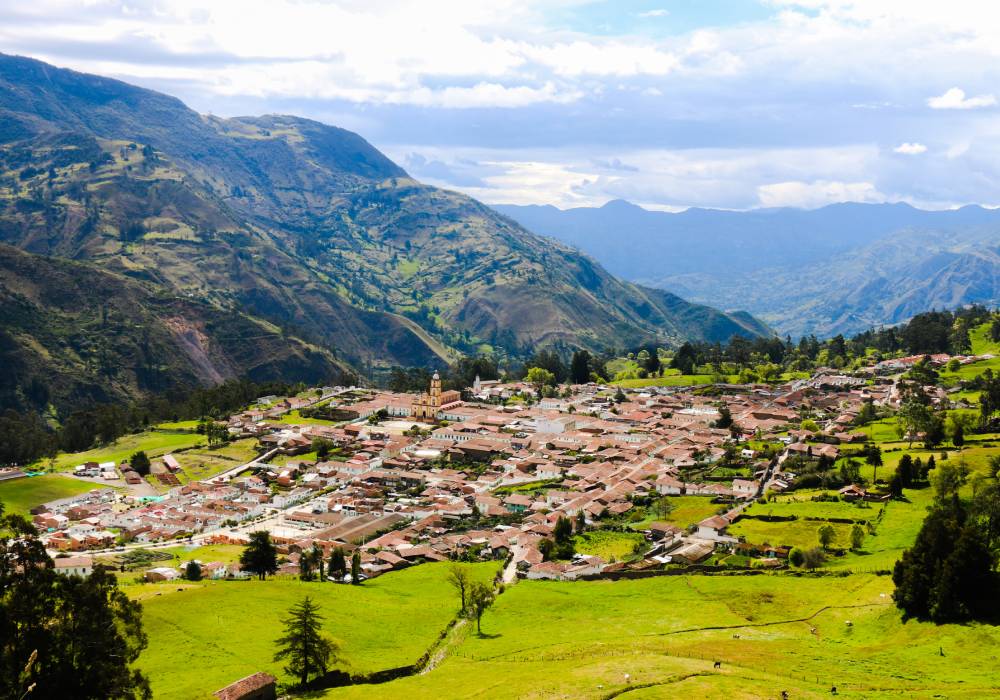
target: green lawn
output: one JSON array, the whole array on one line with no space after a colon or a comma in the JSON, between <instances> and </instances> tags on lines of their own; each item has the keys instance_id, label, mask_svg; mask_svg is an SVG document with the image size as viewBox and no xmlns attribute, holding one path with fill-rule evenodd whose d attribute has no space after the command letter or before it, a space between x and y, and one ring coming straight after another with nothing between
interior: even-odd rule
<instances>
[{"instance_id":1,"label":"green lawn","mask_svg":"<svg viewBox=\"0 0 1000 700\"><path fill-rule=\"evenodd\" d=\"M302 417L297 409L288 412L275 419L268 419L268 422L274 422L293 425L337 425L337 422L318 418Z\"/></svg>"},{"instance_id":2,"label":"green lawn","mask_svg":"<svg viewBox=\"0 0 1000 700\"><path fill-rule=\"evenodd\" d=\"M4 505L7 512L28 515L30 509L43 503L80 494L102 486L74 478L53 475L35 476L0 482L0 500Z\"/></svg>"},{"instance_id":3,"label":"green lawn","mask_svg":"<svg viewBox=\"0 0 1000 700\"><path fill-rule=\"evenodd\" d=\"M628 524L632 529L641 530L647 529L652 522L660 521L670 523L679 527L685 528L715 514L721 509L725 509L724 505L713 503L711 498L704 496L670 496L669 503L675 507L667 516L661 516L651 511L647 511L642 519Z\"/></svg>"},{"instance_id":4,"label":"green lawn","mask_svg":"<svg viewBox=\"0 0 1000 700\"><path fill-rule=\"evenodd\" d=\"M417 661L457 612L458 596L445 580L447 565L423 565L371 580L359 586L299 582L293 579L232 582L202 582L197 584L135 585L126 587L130 596L142 601L144 626L150 641L137 666L150 676L154 696L157 700L208 698L213 691L257 671L268 671L287 681L281 664L273 662L274 641L282 633L281 621L288 608L309 594L321 606L326 632L341 643L350 673L362 673L405 665ZM476 575L488 578L496 571L496 563L475 565Z\"/></svg>"},{"instance_id":5,"label":"green lawn","mask_svg":"<svg viewBox=\"0 0 1000 700\"><path fill-rule=\"evenodd\" d=\"M65 471L89 461L102 462L112 461L119 463L127 459L137 451L143 450L152 458L167 454L179 449L191 447L198 444L203 444L207 441L203 435L187 431L170 432L166 431L148 431L141 433L124 436L111 445L77 453L60 453L53 461L56 470ZM41 460L33 466L46 469L50 464L49 460Z\"/></svg>"},{"instance_id":6,"label":"green lawn","mask_svg":"<svg viewBox=\"0 0 1000 700\"><path fill-rule=\"evenodd\" d=\"M629 557L635 553L637 547L642 547L646 541L641 534L605 530L586 532L573 538L577 553L596 555L607 561L620 561Z\"/></svg>"},{"instance_id":7,"label":"green lawn","mask_svg":"<svg viewBox=\"0 0 1000 700\"><path fill-rule=\"evenodd\" d=\"M912 622L903 625L890 599L891 579L860 574L838 579L764 575L754 576L663 577L637 581L566 583L524 580L505 592L483 618L483 637L466 627L457 635L446 659L431 672L377 686L358 686L327 691L326 698L585 698L644 698L691 697L776 698L786 689L792 698L828 698L835 684L840 696L856 698L913 696L977 698L995 696L1000 685L993 658L1000 643L1000 629L986 625L944 626Z\"/></svg>"}]
</instances>

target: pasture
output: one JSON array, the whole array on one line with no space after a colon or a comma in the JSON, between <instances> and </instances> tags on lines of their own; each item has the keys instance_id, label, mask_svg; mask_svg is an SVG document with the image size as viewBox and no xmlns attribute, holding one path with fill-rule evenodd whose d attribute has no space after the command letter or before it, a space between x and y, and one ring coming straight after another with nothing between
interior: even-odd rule
<instances>
[{"instance_id":1,"label":"pasture","mask_svg":"<svg viewBox=\"0 0 1000 700\"><path fill-rule=\"evenodd\" d=\"M31 508L53 500L74 496L95 489L102 488L101 485L73 478L54 475L43 475L43 476L19 478L0 482L0 501L8 512L27 516Z\"/></svg>"},{"instance_id":2,"label":"pasture","mask_svg":"<svg viewBox=\"0 0 1000 700\"><path fill-rule=\"evenodd\" d=\"M159 700L187 700L211 697L211 692L256 671L267 671L287 681L280 663L273 662L274 642L282 632L281 620L288 609L308 594L320 605L327 633L342 644L348 672L363 673L411 664L423 654L458 611L458 596L445 580L447 566L430 564L408 569L354 586L325 583L307 583L288 578L260 581L228 581L127 586L128 595L143 603L143 623L150 642L137 664L151 679L153 694ZM475 576L490 578L496 572L496 563L474 565ZM188 559L191 553L185 552L180 557Z\"/></svg>"},{"instance_id":3,"label":"pasture","mask_svg":"<svg viewBox=\"0 0 1000 700\"><path fill-rule=\"evenodd\" d=\"M56 471L68 471L78 465L91 461L100 463L113 461L117 464L128 459L131 455L140 450L145 451L151 459L181 449L207 443L204 436L188 430L168 431L151 430L122 437L110 445L76 453L61 453L51 460L40 460L33 468L46 468L51 465Z\"/></svg>"},{"instance_id":4,"label":"pasture","mask_svg":"<svg viewBox=\"0 0 1000 700\"><path fill-rule=\"evenodd\" d=\"M327 691L325 698L501 698L540 697L609 698L626 692L628 698L693 697L777 698L784 689L794 698L828 698L833 685L841 697L995 697L1000 685L994 670L1000 630L988 625L942 626L913 622L902 624L889 596L893 585L889 578L864 575L841 577L799 577L765 574L756 576L671 576L637 581L564 583L526 580L509 589L483 617L483 637L465 625L442 663L427 673L377 686L358 686Z\"/></svg>"}]
</instances>

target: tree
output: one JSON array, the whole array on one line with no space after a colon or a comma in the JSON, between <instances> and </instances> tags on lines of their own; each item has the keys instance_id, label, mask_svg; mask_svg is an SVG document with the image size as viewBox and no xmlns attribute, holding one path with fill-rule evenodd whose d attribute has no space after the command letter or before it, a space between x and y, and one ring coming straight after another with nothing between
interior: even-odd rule
<instances>
[{"instance_id":1,"label":"tree","mask_svg":"<svg viewBox=\"0 0 1000 700\"><path fill-rule=\"evenodd\" d=\"M697 353L693 345L689 342L685 342L676 352L671 362L671 367L680 371L681 375L689 375L693 374L698 360Z\"/></svg>"},{"instance_id":2,"label":"tree","mask_svg":"<svg viewBox=\"0 0 1000 700\"><path fill-rule=\"evenodd\" d=\"M556 382L555 375L550 371L540 367L531 367L528 371L526 377L526 381L534 386L537 393L541 395L545 386L554 386Z\"/></svg>"},{"instance_id":3,"label":"tree","mask_svg":"<svg viewBox=\"0 0 1000 700\"><path fill-rule=\"evenodd\" d=\"M347 572L347 565L345 552L343 548L338 546L332 550L329 562L329 575L338 581L342 581Z\"/></svg>"},{"instance_id":4,"label":"tree","mask_svg":"<svg viewBox=\"0 0 1000 700\"><path fill-rule=\"evenodd\" d=\"M866 535L864 528L860 524L856 523L852 526L850 534L851 549L856 551L861 549Z\"/></svg>"},{"instance_id":5,"label":"tree","mask_svg":"<svg viewBox=\"0 0 1000 700\"><path fill-rule=\"evenodd\" d=\"M903 613L904 620L911 618L929 619L937 623L962 621L987 613L995 599L997 585L993 568L994 563L981 530L974 522L970 522L962 505L956 498L934 506L927 515L912 547L905 551L893 569L893 581L896 587L892 597Z\"/></svg>"},{"instance_id":6,"label":"tree","mask_svg":"<svg viewBox=\"0 0 1000 700\"><path fill-rule=\"evenodd\" d=\"M310 552L310 556L314 567L318 568L318 576L321 583L326 580L324 558L322 549L315 541Z\"/></svg>"},{"instance_id":7,"label":"tree","mask_svg":"<svg viewBox=\"0 0 1000 700\"><path fill-rule=\"evenodd\" d=\"M969 467L960 459L954 461L950 460L943 462L934 469L930 476L936 499L939 503L945 503L957 495L961 487L965 485L969 474Z\"/></svg>"},{"instance_id":8,"label":"tree","mask_svg":"<svg viewBox=\"0 0 1000 700\"><path fill-rule=\"evenodd\" d=\"M961 422L957 422L953 425L952 432L952 441L954 446L960 450L961 450L965 443L964 430L963 424Z\"/></svg>"},{"instance_id":9,"label":"tree","mask_svg":"<svg viewBox=\"0 0 1000 700\"><path fill-rule=\"evenodd\" d=\"M873 477L872 481L874 484L876 480L877 468L883 464L883 460L881 448L876 445L873 445L866 450L865 458L867 464L873 467Z\"/></svg>"},{"instance_id":10,"label":"tree","mask_svg":"<svg viewBox=\"0 0 1000 700\"><path fill-rule=\"evenodd\" d=\"M650 345L646 350L646 356L642 363L643 368L651 375L656 375L660 372L661 366L658 349L654 346Z\"/></svg>"},{"instance_id":11,"label":"tree","mask_svg":"<svg viewBox=\"0 0 1000 700\"><path fill-rule=\"evenodd\" d=\"M275 661L289 660L284 670L290 675L298 677L300 684L304 685L312 675L325 674L330 664L340 661L338 656L339 648L337 644L322 633L322 623L324 618L319 614L317 605L313 603L310 597L306 596L302 601L291 608L288 616L283 622L285 629L284 636L275 641L279 648L274 657Z\"/></svg>"},{"instance_id":12,"label":"tree","mask_svg":"<svg viewBox=\"0 0 1000 700\"><path fill-rule=\"evenodd\" d=\"M817 532L819 541L824 549L828 549L835 539L836 535L836 532L832 525L827 523L820 527Z\"/></svg>"},{"instance_id":13,"label":"tree","mask_svg":"<svg viewBox=\"0 0 1000 700\"><path fill-rule=\"evenodd\" d=\"M249 541L240 556L240 565L242 570L247 571L257 576L261 580L265 580L267 575L276 573L278 568L277 563L277 550L271 539L268 531L256 531L249 534Z\"/></svg>"},{"instance_id":14,"label":"tree","mask_svg":"<svg viewBox=\"0 0 1000 700\"><path fill-rule=\"evenodd\" d=\"M805 556L803 550L796 547L791 550L789 554L789 561L792 565L796 567L802 567L805 561Z\"/></svg>"},{"instance_id":15,"label":"tree","mask_svg":"<svg viewBox=\"0 0 1000 700\"><path fill-rule=\"evenodd\" d=\"M85 700L151 698L147 677L131 667L148 644L142 625L141 605L127 597L118 587L115 577L99 564L88 577L57 575L34 526L18 515L4 515L0 505L0 698L70 698Z\"/></svg>"},{"instance_id":16,"label":"tree","mask_svg":"<svg viewBox=\"0 0 1000 700\"><path fill-rule=\"evenodd\" d=\"M469 611L476 621L477 625L477 633L481 635L481 619L483 614L492 604L494 600L494 594L492 588L483 582L476 582L472 584L469 594Z\"/></svg>"},{"instance_id":17,"label":"tree","mask_svg":"<svg viewBox=\"0 0 1000 700\"><path fill-rule=\"evenodd\" d=\"M189 581L200 581L202 577L202 568L198 562L192 560L185 566L185 578Z\"/></svg>"},{"instance_id":18,"label":"tree","mask_svg":"<svg viewBox=\"0 0 1000 700\"><path fill-rule=\"evenodd\" d=\"M144 477L149 474L151 466L149 458L144 451L138 451L130 456L129 463L133 470Z\"/></svg>"},{"instance_id":19,"label":"tree","mask_svg":"<svg viewBox=\"0 0 1000 700\"><path fill-rule=\"evenodd\" d=\"M557 520L553 530L553 534L557 544L565 543L571 539L573 532L573 526L571 521L568 517L560 515Z\"/></svg>"},{"instance_id":20,"label":"tree","mask_svg":"<svg viewBox=\"0 0 1000 700\"><path fill-rule=\"evenodd\" d=\"M575 522L575 530L577 534L581 534L586 531L587 525L586 520L586 516L583 510L579 510L577 514Z\"/></svg>"},{"instance_id":21,"label":"tree","mask_svg":"<svg viewBox=\"0 0 1000 700\"><path fill-rule=\"evenodd\" d=\"M555 550L555 544L553 540L548 538L544 538L539 541L538 548L543 557L543 561L547 561L551 560Z\"/></svg>"},{"instance_id":22,"label":"tree","mask_svg":"<svg viewBox=\"0 0 1000 700\"><path fill-rule=\"evenodd\" d=\"M901 437L906 437L911 448L917 433L927 429L931 421L931 412L923 402L911 396L903 402L897 414L898 427Z\"/></svg>"},{"instance_id":23,"label":"tree","mask_svg":"<svg viewBox=\"0 0 1000 700\"><path fill-rule=\"evenodd\" d=\"M321 462L326 461L334 447L334 443L329 440L321 438L317 438L312 440L312 450L316 452L317 460Z\"/></svg>"},{"instance_id":24,"label":"tree","mask_svg":"<svg viewBox=\"0 0 1000 700\"><path fill-rule=\"evenodd\" d=\"M460 597L462 611L466 611L467 595L471 583L471 579L467 568L454 562L449 568L447 576L447 580L452 587L459 593Z\"/></svg>"},{"instance_id":25,"label":"tree","mask_svg":"<svg viewBox=\"0 0 1000 700\"><path fill-rule=\"evenodd\" d=\"M361 559L359 550L355 550L352 555L351 562L351 582L354 586L360 584L361 580Z\"/></svg>"},{"instance_id":26,"label":"tree","mask_svg":"<svg viewBox=\"0 0 1000 700\"><path fill-rule=\"evenodd\" d=\"M591 357L588 351L584 350L575 351L572 357L570 371L570 381L574 384L585 384L590 381L591 363Z\"/></svg>"},{"instance_id":27,"label":"tree","mask_svg":"<svg viewBox=\"0 0 1000 700\"><path fill-rule=\"evenodd\" d=\"M924 444L926 448L931 448L941 444L945 438L945 423L943 417L938 414L931 414L925 431Z\"/></svg>"},{"instance_id":28,"label":"tree","mask_svg":"<svg viewBox=\"0 0 1000 700\"><path fill-rule=\"evenodd\" d=\"M899 478L901 487L910 488L914 480L914 463L912 457L908 454L904 454L897 465L896 474Z\"/></svg>"},{"instance_id":29,"label":"tree","mask_svg":"<svg viewBox=\"0 0 1000 700\"><path fill-rule=\"evenodd\" d=\"M718 410L720 418L715 421L715 427L718 428L725 429L730 428L733 424L733 420L730 409L725 405L721 405Z\"/></svg>"},{"instance_id":30,"label":"tree","mask_svg":"<svg viewBox=\"0 0 1000 700\"><path fill-rule=\"evenodd\" d=\"M620 404L625 401L627 397L621 388L622 387L617 387L613 398L615 402Z\"/></svg>"},{"instance_id":31,"label":"tree","mask_svg":"<svg viewBox=\"0 0 1000 700\"><path fill-rule=\"evenodd\" d=\"M826 560L826 554L824 550L818 547L814 547L803 552L803 563L806 568L813 570L821 566Z\"/></svg>"}]
</instances>

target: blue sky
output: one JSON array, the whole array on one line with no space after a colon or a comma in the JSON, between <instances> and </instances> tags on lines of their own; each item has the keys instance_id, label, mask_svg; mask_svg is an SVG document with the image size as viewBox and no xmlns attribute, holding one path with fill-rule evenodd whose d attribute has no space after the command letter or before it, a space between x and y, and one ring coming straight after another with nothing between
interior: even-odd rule
<instances>
[{"instance_id":1,"label":"blue sky","mask_svg":"<svg viewBox=\"0 0 1000 700\"><path fill-rule=\"evenodd\" d=\"M487 202L550 203L561 207L597 205L619 197L661 210L698 206L741 209L769 206L814 207L837 201L903 201L932 209L973 203L1000 206L1000 4L969 0L669 0L644 2L399 0L274 0L263 2L160 0L35 0L29 3L0 0L0 51L34 56L62 66L109 75L177 95L198 111L226 116L279 112L299 114L357 131L422 180L467 192Z\"/></svg>"}]
</instances>

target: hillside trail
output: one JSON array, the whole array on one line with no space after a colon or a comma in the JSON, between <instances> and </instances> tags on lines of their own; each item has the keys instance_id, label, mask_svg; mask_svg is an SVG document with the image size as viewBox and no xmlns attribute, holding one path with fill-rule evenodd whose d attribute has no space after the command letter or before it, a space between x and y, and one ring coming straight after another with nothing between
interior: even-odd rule
<instances>
[{"instance_id":1,"label":"hillside trail","mask_svg":"<svg viewBox=\"0 0 1000 700\"><path fill-rule=\"evenodd\" d=\"M424 675L434 670L447 656L451 648L461 643L465 636L463 632L469 621L464 618L459 618L455 625L450 629L443 639L438 642L435 648L429 656L427 662L417 675Z\"/></svg>"}]
</instances>

